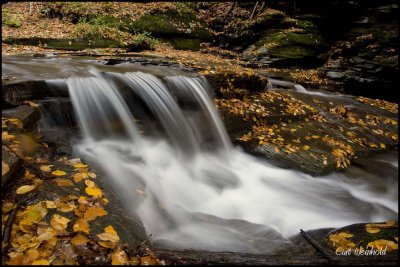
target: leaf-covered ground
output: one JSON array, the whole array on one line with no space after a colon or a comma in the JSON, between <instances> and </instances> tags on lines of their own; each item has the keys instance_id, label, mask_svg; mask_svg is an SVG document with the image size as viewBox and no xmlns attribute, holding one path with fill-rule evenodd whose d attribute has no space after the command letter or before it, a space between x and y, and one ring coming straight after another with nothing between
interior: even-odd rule
<instances>
[{"instance_id":1,"label":"leaf-covered ground","mask_svg":"<svg viewBox=\"0 0 400 267\"><path fill-rule=\"evenodd\" d=\"M24 131L22 122L15 118L2 118L2 140L3 152L15 154L22 162L17 171L3 157L2 164L2 180L10 171L14 171L13 177L9 180L2 198L2 264L11 265L87 264L140 265L165 264L165 262L156 258L154 254L149 248L145 241L134 247L128 244L126 231L115 218L108 216L114 216L108 194L98 183L98 175L78 158L70 159L65 157L53 158L49 152L49 145L41 140L41 135Z\"/></svg>"}]
</instances>

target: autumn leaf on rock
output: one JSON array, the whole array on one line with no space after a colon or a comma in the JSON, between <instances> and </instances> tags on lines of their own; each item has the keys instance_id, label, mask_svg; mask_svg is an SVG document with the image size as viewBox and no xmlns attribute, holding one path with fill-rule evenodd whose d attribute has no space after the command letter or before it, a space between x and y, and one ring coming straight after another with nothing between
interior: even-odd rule
<instances>
[{"instance_id":1,"label":"autumn leaf on rock","mask_svg":"<svg viewBox=\"0 0 400 267\"><path fill-rule=\"evenodd\" d=\"M25 185L20 187L16 190L16 194L24 194L29 192L36 188L36 186L34 185Z\"/></svg>"},{"instance_id":2,"label":"autumn leaf on rock","mask_svg":"<svg viewBox=\"0 0 400 267\"><path fill-rule=\"evenodd\" d=\"M9 172L9 166L6 162L2 161L2 176L3 176Z\"/></svg>"},{"instance_id":3,"label":"autumn leaf on rock","mask_svg":"<svg viewBox=\"0 0 400 267\"><path fill-rule=\"evenodd\" d=\"M47 172L51 172L51 167L54 165L42 165L40 168L40 170Z\"/></svg>"},{"instance_id":4,"label":"autumn leaf on rock","mask_svg":"<svg viewBox=\"0 0 400 267\"><path fill-rule=\"evenodd\" d=\"M385 247L388 251L397 250L398 250L398 244L397 244L394 242L389 240L379 239L381 240L377 240L368 243L368 247L370 247L378 250L385 249Z\"/></svg>"},{"instance_id":5,"label":"autumn leaf on rock","mask_svg":"<svg viewBox=\"0 0 400 267\"><path fill-rule=\"evenodd\" d=\"M128 258L125 252L121 249L116 249L115 252L112 253L112 265L127 265L128 263Z\"/></svg>"},{"instance_id":6,"label":"autumn leaf on rock","mask_svg":"<svg viewBox=\"0 0 400 267\"><path fill-rule=\"evenodd\" d=\"M53 171L52 174L56 176L62 176L66 174L66 172L59 170L55 170L57 171Z\"/></svg>"},{"instance_id":7,"label":"autumn leaf on rock","mask_svg":"<svg viewBox=\"0 0 400 267\"><path fill-rule=\"evenodd\" d=\"M79 219L75 222L73 226L73 230L74 232L78 232L80 231L84 232L88 234L90 230L89 225L89 223L85 221L86 220L79 218L81 219Z\"/></svg>"},{"instance_id":8,"label":"autumn leaf on rock","mask_svg":"<svg viewBox=\"0 0 400 267\"><path fill-rule=\"evenodd\" d=\"M42 260L37 260L33 261L31 265L50 265L48 260L44 259L40 259Z\"/></svg>"},{"instance_id":9,"label":"autumn leaf on rock","mask_svg":"<svg viewBox=\"0 0 400 267\"><path fill-rule=\"evenodd\" d=\"M60 215L56 214L55 213L51 219L50 223L54 230L61 231L66 229L68 224L70 221L69 219Z\"/></svg>"},{"instance_id":10,"label":"autumn leaf on rock","mask_svg":"<svg viewBox=\"0 0 400 267\"><path fill-rule=\"evenodd\" d=\"M85 168L89 166L81 163L77 163L73 165L73 167L78 168Z\"/></svg>"},{"instance_id":11,"label":"autumn leaf on rock","mask_svg":"<svg viewBox=\"0 0 400 267\"><path fill-rule=\"evenodd\" d=\"M106 232L96 235L103 241L118 242L120 240L118 235L117 233L111 225L109 225L103 230Z\"/></svg>"},{"instance_id":12,"label":"autumn leaf on rock","mask_svg":"<svg viewBox=\"0 0 400 267\"><path fill-rule=\"evenodd\" d=\"M104 208L98 207L89 207L86 211L84 215L84 220L88 222L89 221L94 220L95 218L108 215L108 212L103 209Z\"/></svg>"},{"instance_id":13,"label":"autumn leaf on rock","mask_svg":"<svg viewBox=\"0 0 400 267\"><path fill-rule=\"evenodd\" d=\"M93 187L86 187L85 190L86 193L91 196L99 198L102 197L103 194L100 188L95 187L91 188Z\"/></svg>"},{"instance_id":14,"label":"autumn leaf on rock","mask_svg":"<svg viewBox=\"0 0 400 267\"><path fill-rule=\"evenodd\" d=\"M95 187L95 183L92 181L88 179L86 179L85 182L86 186L92 188L94 188Z\"/></svg>"},{"instance_id":15,"label":"autumn leaf on rock","mask_svg":"<svg viewBox=\"0 0 400 267\"><path fill-rule=\"evenodd\" d=\"M81 245L87 244L86 243L90 240L83 235L79 234L77 235L71 239L71 243L76 246Z\"/></svg>"},{"instance_id":16,"label":"autumn leaf on rock","mask_svg":"<svg viewBox=\"0 0 400 267\"><path fill-rule=\"evenodd\" d=\"M69 180L67 179L57 178L52 180L59 186L63 186L64 187L69 186L73 186L73 183Z\"/></svg>"}]
</instances>

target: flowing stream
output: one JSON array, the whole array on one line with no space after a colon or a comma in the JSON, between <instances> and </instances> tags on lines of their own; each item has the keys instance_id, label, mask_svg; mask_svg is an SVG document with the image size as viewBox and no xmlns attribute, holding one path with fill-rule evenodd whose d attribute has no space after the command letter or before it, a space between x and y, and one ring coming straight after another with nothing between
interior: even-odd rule
<instances>
[{"instance_id":1,"label":"flowing stream","mask_svg":"<svg viewBox=\"0 0 400 267\"><path fill-rule=\"evenodd\" d=\"M55 58L43 59L27 58L23 60L10 58L3 60L3 69L9 77L19 79L23 76L47 80L48 84L63 90L67 87L82 136L74 148L81 156L103 168L114 190L128 211L139 216L155 244L165 247L201 249L215 251L232 251L267 254L276 252L278 248L292 245L288 238L299 233L300 229L310 229L340 227L354 223L383 221L397 218L398 210L397 176L373 175L369 172L350 167L353 174L337 173L323 177L312 177L301 172L281 168L243 152L232 144L212 100L213 91L205 78L186 76L169 68L145 67L123 63L117 68L89 62L66 59L60 61ZM270 79L270 86L288 86L304 94L321 92L312 92L292 83ZM382 163L387 163L398 171L397 158L377 158ZM328 96L340 97L340 95L324 94Z\"/></svg>"},{"instance_id":2,"label":"flowing stream","mask_svg":"<svg viewBox=\"0 0 400 267\"><path fill-rule=\"evenodd\" d=\"M154 241L169 247L205 249L220 251L236 251L256 253L271 253L276 247L289 243L288 238L302 230L329 227L339 227L358 222L383 221L397 216L397 195L389 190L390 184L382 192L372 192L371 188L351 182L340 174L317 178L295 171L282 169L244 153L233 147L210 96L211 89L206 80L199 77L167 76L162 79L142 72L100 74L95 72L93 77L67 79L68 88L84 137L78 146L80 152L103 167L127 208L138 215L144 223L147 233L152 235ZM145 128L140 122L149 123Z\"/></svg>"}]
</instances>

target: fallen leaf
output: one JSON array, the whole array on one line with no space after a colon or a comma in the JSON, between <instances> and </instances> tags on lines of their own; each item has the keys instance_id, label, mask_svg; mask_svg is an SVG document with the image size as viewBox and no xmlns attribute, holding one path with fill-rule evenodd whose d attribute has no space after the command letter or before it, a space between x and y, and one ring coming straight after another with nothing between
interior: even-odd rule
<instances>
[{"instance_id":1,"label":"fallen leaf","mask_svg":"<svg viewBox=\"0 0 400 267\"><path fill-rule=\"evenodd\" d=\"M46 205L46 207L50 209L57 208L54 202L55 201L45 201Z\"/></svg>"},{"instance_id":2,"label":"fallen leaf","mask_svg":"<svg viewBox=\"0 0 400 267\"><path fill-rule=\"evenodd\" d=\"M98 244L102 246L102 247L114 249L118 244L118 242L109 242L99 241Z\"/></svg>"},{"instance_id":3,"label":"fallen leaf","mask_svg":"<svg viewBox=\"0 0 400 267\"><path fill-rule=\"evenodd\" d=\"M72 181L71 181L67 179L57 178L52 180L59 186L73 186L73 185Z\"/></svg>"},{"instance_id":4,"label":"fallen leaf","mask_svg":"<svg viewBox=\"0 0 400 267\"><path fill-rule=\"evenodd\" d=\"M84 215L84 220L88 222L89 221L94 220L95 218L108 215L108 212L103 209L104 208L98 207L89 207L86 211Z\"/></svg>"},{"instance_id":5,"label":"fallen leaf","mask_svg":"<svg viewBox=\"0 0 400 267\"><path fill-rule=\"evenodd\" d=\"M26 100L25 99L25 103L33 107L39 107L39 104L36 103L32 101Z\"/></svg>"},{"instance_id":6,"label":"fallen leaf","mask_svg":"<svg viewBox=\"0 0 400 267\"><path fill-rule=\"evenodd\" d=\"M79 234L77 235L71 239L71 243L76 246L85 244L90 240L83 235Z\"/></svg>"},{"instance_id":7,"label":"fallen leaf","mask_svg":"<svg viewBox=\"0 0 400 267\"><path fill-rule=\"evenodd\" d=\"M9 165L5 162L2 160L2 176L3 176L9 172Z\"/></svg>"},{"instance_id":8,"label":"fallen leaf","mask_svg":"<svg viewBox=\"0 0 400 267\"><path fill-rule=\"evenodd\" d=\"M68 218L61 216L57 214L54 214L51 219L50 223L54 230L61 231L66 229L68 224L70 221Z\"/></svg>"},{"instance_id":9,"label":"fallen leaf","mask_svg":"<svg viewBox=\"0 0 400 267\"><path fill-rule=\"evenodd\" d=\"M84 232L88 234L90 230L89 225L90 224L83 219L81 218L75 222L73 226L73 230L74 232L78 232L80 231Z\"/></svg>"},{"instance_id":10,"label":"fallen leaf","mask_svg":"<svg viewBox=\"0 0 400 267\"><path fill-rule=\"evenodd\" d=\"M94 187L95 188L87 187L86 186L85 191L86 193L91 196L97 197L101 198L103 194L100 188Z\"/></svg>"},{"instance_id":11,"label":"fallen leaf","mask_svg":"<svg viewBox=\"0 0 400 267\"><path fill-rule=\"evenodd\" d=\"M47 172L51 172L51 167L54 165L42 165L40 168L40 170Z\"/></svg>"},{"instance_id":12,"label":"fallen leaf","mask_svg":"<svg viewBox=\"0 0 400 267\"><path fill-rule=\"evenodd\" d=\"M157 260L158 259L153 258L150 256L144 256L146 257L141 257L141 265L157 265L159 264Z\"/></svg>"},{"instance_id":13,"label":"fallen leaf","mask_svg":"<svg viewBox=\"0 0 400 267\"><path fill-rule=\"evenodd\" d=\"M16 190L16 194L24 194L31 191L37 187L34 185L25 185L20 187Z\"/></svg>"},{"instance_id":14,"label":"fallen leaf","mask_svg":"<svg viewBox=\"0 0 400 267\"><path fill-rule=\"evenodd\" d=\"M128 261L128 258L125 252L126 251L120 250L122 249L118 249L113 252L112 255L112 265L127 265Z\"/></svg>"},{"instance_id":15,"label":"fallen leaf","mask_svg":"<svg viewBox=\"0 0 400 267\"><path fill-rule=\"evenodd\" d=\"M66 172L59 170L55 170L57 171L53 171L52 174L56 176L62 176L66 174Z\"/></svg>"},{"instance_id":16,"label":"fallen leaf","mask_svg":"<svg viewBox=\"0 0 400 267\"><path fill-rule=\"evenodd\" d=\"M368 247L375 248L379 250L384 249L386 248L388 251L397 250L399 245L392 241L381 239L380 240L376 240L368 243Z\"/></svg>"},{"instance_id":17,"label":"fallen leaf","mask_svg":"<svg viewBox=\"0 0 400 267\"><path fill-rule=\"evenodd\" d=\"M77 163L73 165L73 167L78 168L84 168L88 167L88 165L80 163Z\"/></svg>"},{"instance_id":18,"label":"fallen leaf","mask_svg":"<svg viewBox=\"0 0 400 267\"><path fill-rule=\"evenodd\" d=\"M35 177L35 175L30 173L28 170L26 170L24 176L25 179L31 179Z\"/></svg>"},{"instance_id":19,"label":"fallen leaf","mask_svg":"<svg viewBox=\"0 0 400 267\"><path fill-rule=\"evenodd\" d=\"M88 179L86 179L85 182L86 186L92 188L94 188L95 187L95 183L92 181Z\"/></svg>"},{"instance_id":20,"label":"fallen leaf","mask_svg":"<svg viewBox=\"0 0 400 267\"><path fill-rule=\"evenodd\" d=\"M40 259L42 260L37 260L33 261L31 265L50 265L48 261L44 259Z\"/></svg>"}]
</instances>

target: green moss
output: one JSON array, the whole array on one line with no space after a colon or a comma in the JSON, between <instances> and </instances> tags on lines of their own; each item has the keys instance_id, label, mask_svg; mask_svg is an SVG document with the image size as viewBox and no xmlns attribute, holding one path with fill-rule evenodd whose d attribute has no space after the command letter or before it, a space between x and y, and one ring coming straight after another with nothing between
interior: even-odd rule
<instances>
[{"instance_id":1,"label":"green moss","mask_svg":"<svg viewBox=\"0 0 400 267\"><path fill-rule=\"evenodd\" d=\"M200 48L200 39L194 38L173 38L171 39L166 39L164 40L168 42L175 48L173 49L183 50L198 51Z\"/></svg>"},{"instance_id":2,"label":"green moss","mask_svg":"<svg viewBox=\"0 0 400 267\"><path fill-rule=\"evenodd\" d=\"M109 15L102 15L98 16L90 16L89 19L88 23L94 25L102 25L112 28L120 29L119 30L128 32L129 30L129 25L128 21L122 20Z\"/></svg>"},{"instance_id":3,"label":"green moss","mask_svg":"<svg viewBox=\"0 0 400 267\"><path fill-rule=\"evenodd\" d=\"M7 26L15 28L18 28L22 26L21 22L19 22L15 20L7 20L5 23Z\"/></svg>"},{"instance_id":4,"label":"green moss","mask_svg":"<svg viewBox=\"0 0 400 267\"><path fill-rule=\"evenodd\" d=\"M150 32L156 36L164 36L164 37L173 35L176 36L180 36L184 35L195 38L206 39L210 37L211 33L207 30L205 26L197 20L195 15L190 13L185 13L181 14L176 11L177 10L173 10L163 14L146 14L137 20L133 22L131 28L136 32Z\"/></svg>"}]
</instances>

